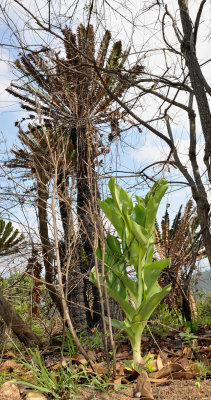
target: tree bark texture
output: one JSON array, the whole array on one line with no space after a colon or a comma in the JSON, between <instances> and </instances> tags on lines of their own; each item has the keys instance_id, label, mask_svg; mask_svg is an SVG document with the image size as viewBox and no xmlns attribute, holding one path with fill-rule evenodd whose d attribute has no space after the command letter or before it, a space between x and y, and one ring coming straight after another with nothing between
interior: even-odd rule
<instances>
[{"instance_id":1,"label":"tree bark texture","mask_svg":"<svg viewBox=\"0 0 211 400\"><path fill-rule=\"evenodd\" d=\"M39 345L40 341L38 337L34 334L30 327L24 322L18 313L12 305L7 301L0 290L0 315L1 317L9 328L11 328L14 333L18 338L21 342L28 346L35 344Z\"/></svg>"},{"instance_id":2,"label":"tree bark texture","mask_svg":"<svg viewBox=\"0 0 211 400\"><path fill-rule=\"evenodd\" d=\"M77 200L77 212L79 228L79 242L78 247L80 254L80 271L84 276L83 285L84 283L84 304L86 308L86 313L87 327L92 328L100 319L100 306L98 289L88 280L89 273L94 264L94 253L95 227L93 221L97 222L100 217L97 205L97 176L94 163L95 158L92 132L87 130L86 127L80 127L75 130L72 130L72 139L73 145L76 150L76 164ZM90 311L90 299L92 304L93 309Z\"/></svg>"},{"instance_id":3,"label":"tree bark texture","mask_svg":"<svg viewBox=\"0 0 211 400\"><path fill-rule=\"evenodd\" d=\"M187 0L178 0L183 31L183 39L181 45L181 50L184 56L189 73L191 83L198 107L200 120L205 141L205 147L204 162L206 166L209 180L211 183L211 115L206 91L205 82L196 54L195 44L194 29L193 24L190 17ZM196 201L197 207L197 212L199 217L202 234L207 256L211 266L211 245L210 222L210 207L205 189L199 174L198 167L196 160L196 138L191 137L192 143L190 150L190 158L196 183L197 190L191 187L194 200ZM189 116L189 117L191 121L191 116Z\"/></svg>"},{"instance_id":4,"label":"tree bark texture","mask_svg":"<svg viewBox=\"0 0 211 400\"><path fill-rule=\"evenodd\" d=\"M38 173L39 178L37 183L38 189L38 212L39 226L40 236L42 248L43 257L45 269L45 284L51 298L57 307L58 310L63 318L63 310L61 300L55 288L53 280L53 266L52 247L50 243L48 231L48 218L47 209L48 193L46 185L46 179L43 172L40 168L39 175Z\"/></svg>"}]
</instances>

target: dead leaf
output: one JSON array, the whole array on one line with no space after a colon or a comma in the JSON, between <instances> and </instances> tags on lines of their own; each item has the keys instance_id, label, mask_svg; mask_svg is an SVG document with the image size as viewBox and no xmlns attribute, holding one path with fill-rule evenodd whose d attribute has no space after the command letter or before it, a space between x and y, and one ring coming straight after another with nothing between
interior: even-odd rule
<instances>
[{"instance_id":1,"label":"dead leaf","mask_svg":"<svg viewBox=\"0 0 211 400\"><path fill-rule=\"evenodd\" d=\"M139 376L136 384L133 391L133 396L145 400L153 400L154 398L152 391L151 384L147 373L146 372L142 372Z\"/></svg>"},{"instance_id":2,"label":"dead leaf","mask_svg":"<svg viewBox=\"0 0 211 400\"><path fill-rule=\"evenodd\" d=\"M125 376L124 375L124 367L121 362L116 362L116 371L118 374L119 375Z\"/></svg>"},{"instance_id":3,"label":"dead leaf","mask_svg":"<svg viewBox=\"0 0 211 400\"><path fill-rule=\"evenodd\" d=\"M121 385L122 381L122 377L119 377L113 380L110 381L117 385Z\"/></svg>"},{"instance_id":4,"label":"dead leaf","mask_svg":"<svg viewBox=\"0 0 211 400\"><path fill-rule=\"evenodd\" d=\"M90 350L89 351L88 349L87 354L90 360L95 361L96 361L96 353L94 351Z\"/></svg>"},{"instance_id":5,"label":"dead leaf","mask_svg":"<svg viewBox=\"0 0 211 400\"><path fill-rule=\"evenodd\" d=\"M139 372L133 369L129 371L126 369L124 369L124 370L127 375L126 374L126 379L131 382L132 381L133 381L139 376Z\"/></svg>"},{"instance_id":6,"label":"dead leaf","mask_svg":"<svg viewBox=\"0 0 211 400\"><path fill-rule=\"evenodd\" d=\"M121 352L119 350L116 354L116 358L119 360L123 360L128 359L130 358L131 354L129 351L125 351Z\"/></svg>"},{"instance_id":7,"label":"dead leaf","mask_svg":"<svg viewBox=\"0 0 211 400\"><path fill-rule=\"evenodd\" d=\"M141 339L141 344L146 343L150 342L149 341L149 338L148 337L144 337L144 335Z\"/></svg>"},{"instance_id":8,"label":"dead leaf","mask_svg":"<svg viewBox=\"0 0 211 400\"><path fill-rule=\"evenodd\" d=\"M168 381L168 377L162 378L153 378L149 377L151 383L163 383Z\"/></svg>"},{"instance_id":9,"label":"dead leaf","mask_svg":"<svg viewBox=\"0 0 211 400\"><path fill-rule=\"evenodd\" d=\"M81 354L77 353L75 354L71 357L71 360L76 362L76 363L80 365L80 364L84 365L87 364L87 361Z\"/></svg>"},{"instance_id":10,"label":"dead leaf","mask_svg":"<svg viewBox=\"0 0 211 400\"><path fill-rule=\"evenodd\" d=\"M179 372L175 372L171 374L171 378L177 380L175 379L179 379L188 380L193 379L195 378L197 374L193 372L183 371L177 371Z\"/></svg>"},{"instance_id":11,"label":"dead leaf","mask_svg":"<svg viewBox=\"0 0 211 400\"><path fill-rule=\"evenodd\" d=\"M157 370L160 371L164 366L163 367L163 362L161 358L160 354L158 354L157 358L156 362L157 360Z\"/></svg>"},{"instance_id":12,"label":"dead leaf","mask_svg":"<svg viewBox=\"0 0 211 400\"><path fill-rule=\"evenodd\" d=\"M124 384L129 384L130 382L130 381L123 377L121 379L121 383Z\"/></svg>"},{"instance_id":13,"label":"dead leaf","mask_svg":"<svg viewBox=\"0 0 211 400\"><path fill-rule=\"evenodd\" d=\"M96 362L95 367L98 374L109 374L110 371L108 369L107 365L106 365L103 363L99 363L97 364Z\"/></svg>"},{"instance_id":14,"label":"dead leaf","mask_svg":"<svg viewBox=\"0 0 211 400\"><path fill-rule=\"evenodd\" d=\"M185 372L184 367L183 369L182 365L175 363L171 363L173 364L169 364L161 369L161 370L154 373L153 373L152 377L155 378L162 378L170 375L174 372L183 371Z\"/></svg>"},{"instance_id":15,"label":"dead leaf","mask_svg":"<svg viewBox=\"0 0 211 400\"><path fill-rule=\"evenodd\" d=\"M204 346L196 351L198 352L196 353L208 353L206 352L210 353L209 352L211 353L211 347L209 346Z\"/></svg>"},{"instance_id":16,"label":"dead leaf","mask_svg":"<svg viewBox=\"0 0 211 400\"><path fill-rule=\"evenodd\" d=\"M62 362L61 363L57 363L57 364L51 366L51 369L56 370L60 367L62 366L63 368L67 368L67 364L66 360L62 360Z\"/></svg>"}]
</instances>

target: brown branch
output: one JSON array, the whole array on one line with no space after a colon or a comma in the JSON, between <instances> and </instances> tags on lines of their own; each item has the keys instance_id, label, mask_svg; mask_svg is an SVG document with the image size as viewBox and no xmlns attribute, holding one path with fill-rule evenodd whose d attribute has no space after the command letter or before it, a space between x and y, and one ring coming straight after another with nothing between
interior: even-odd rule
<instances>
[{"instance_id":1,"label":"brown branch","mask_svg":"<svg viewBox=\"0 0 211 400\"><path fill-rule=\"evenodd\" d=\"M194 44L196 47L197 36L200 20L202 13L203 7L206 2L206 0L202 0L199 7L195 22L194 33Z\"/></svg>"}]
</instances>

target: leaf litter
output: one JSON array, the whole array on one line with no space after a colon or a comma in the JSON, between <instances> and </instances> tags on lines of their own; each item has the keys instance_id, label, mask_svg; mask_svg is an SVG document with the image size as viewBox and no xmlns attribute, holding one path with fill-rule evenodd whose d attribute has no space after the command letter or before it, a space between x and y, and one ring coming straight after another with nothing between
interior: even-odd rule
<instances>
[{"instance_id":1,"label":"leaf litter","mask_svg":"<svg viewBox=\"0 0 211 400\"><path fill-rule=\"evenodd\" d=\"M143 337L142 344L142 350L146 355L146 370L137 371L130 366L132 359L132 353L128 344L120 344L117 349L116 356L116 377L111 376L112 365L109 366L105 363L103 351L99 350L94 351L90 351L90 358L94 361L96 369L98 375L103 377L108 376L108 388L109 394L90 388L83 387L83 393L82 398L80 392L80 380L78 381L79 389L77 399L97 399L101 400L111 398L121 400L125 400L129 398L140 398L144 400L160 399L161 400L181 400L185 399L196 400L211 400L211 367L210 363L211 353L211 337L209 330L203 337L199 337L193 348L191 348L191 344L187 345L177 336L170 333L169 336L163 339L155 338L160 346L155 348L153 341L148 338ZM62 360L56 351L46 351L41 355L44 357L47 368L55 372L62 366L64 369L71 360L74 371L77 372L80 368L84 368L88 377L92 376L93 372L87 362L81 354L76 353L70 358L69 354L65 353ZM12 352L8 354L4 354L0 367L0 373L4 372L12 376L14 372L21 377L21 375L28 376L28 380L35 380L31 371L24 371L23 365L12 358Z\"/></svg>"}]
</instances>

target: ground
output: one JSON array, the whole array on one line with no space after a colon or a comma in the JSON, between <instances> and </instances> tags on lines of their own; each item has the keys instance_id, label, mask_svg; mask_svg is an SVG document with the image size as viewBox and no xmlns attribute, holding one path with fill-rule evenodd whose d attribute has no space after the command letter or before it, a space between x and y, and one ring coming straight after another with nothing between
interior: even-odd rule
<instances>
[{"instance_id":1,"label":"ground","mask_svg":"<svg viewBox=\"0 0 211 400\"><path fill-rule=\"evenodd\" d=\"M211 400L211 380L201 381L200 384L200 388L196 387L196 380L184 381L179 381L171 381L161 384L152 384L153 394L155 399L162 400ZM125 393L122 391L118 391L112 394L112 396L101 392L83 388L82 393L77 395L77 400L128 400L135 397L133 397L132 389L126 390Z\"/></svg>"}]
</instances>

